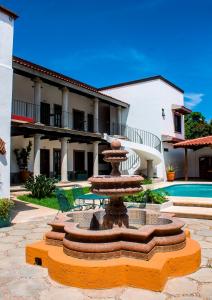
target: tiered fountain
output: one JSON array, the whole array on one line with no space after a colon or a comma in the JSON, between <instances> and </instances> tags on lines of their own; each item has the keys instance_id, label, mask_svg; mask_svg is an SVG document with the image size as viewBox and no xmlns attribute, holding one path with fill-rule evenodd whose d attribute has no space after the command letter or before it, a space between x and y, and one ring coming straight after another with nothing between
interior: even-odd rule
<instances>
[{"instance_id":1,"label":"tiered fountain","mask_svg":"<svg viewBox=\"0 0 212 300\"><path fill-rule=\"evenodd\" d=\"M184 223L172 216L138 208L127 209L123 202L123 196L133 194L142 190L141 183L143 178L139 176L121 176L119 169L119 164L127 159L127 151L121 149L120 141L114 141L111 145L112 150L103 151L105 161L110 162L112 166L111 176L97 176L88 178L92 185L91 189L95 194L108 196L110 200L105 209L72 212L64 216L62 215L51 223L52 230L45 235L45 240L28 246L26 250L26 258L28 263L41 265L48 268L50 276L55 280L66 285L89 288L105 288L123 285L128 285L155 290L161 290L169 276L179 276L194 272L200 265L200 248L198 243L190 239L189 233L182 230Z\"/></svg>"}]
</instances>

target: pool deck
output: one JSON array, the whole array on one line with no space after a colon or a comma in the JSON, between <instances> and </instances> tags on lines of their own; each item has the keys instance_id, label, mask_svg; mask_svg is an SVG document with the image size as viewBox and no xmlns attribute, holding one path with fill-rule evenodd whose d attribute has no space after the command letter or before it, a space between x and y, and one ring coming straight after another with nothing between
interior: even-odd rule
<instances>
[{"instance_id":1,"label":"pool deck","mask_svg":"<svg viewBox=\"0 0 212 300\"><path fill-rule=\"evenodd\" d=\"M167 198L171 201L173 202L173 206L169 206L169 207L161 210L161 212L172 213L173 213L178 217L192 218L201 219L212 219L212 198L198 197L192 197L172 196L168 196ZM153 189L162 188L174 185L183 184L212 184L212 182L192 181L175 181L173 182L161 182L150 185L145 186L145 189L149 188Z\"/></svg>"}]
</instances>

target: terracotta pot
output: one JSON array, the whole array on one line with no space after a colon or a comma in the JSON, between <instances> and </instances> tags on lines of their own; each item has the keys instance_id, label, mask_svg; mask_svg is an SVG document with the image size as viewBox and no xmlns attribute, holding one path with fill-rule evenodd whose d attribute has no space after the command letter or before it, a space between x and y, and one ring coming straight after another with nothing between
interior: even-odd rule
<instances>
[{"instance_id":1,"label":"terracotta pot","mask_svg":"<svg viewBox=\"0 0 212 300\"><path fill-rule=\"evenodd\" d=\"M170 181L174 181L175 177L175 172L167 172L167 180Z\"/></svg>"},{"instance_id":2,"label":"terracotta pot","mask_svg":"<svg viewBox=\"0 0 212 300\"><path fill-rule=\"evenodd\" d=\"M29 179L30 175L30 172L27 170L21 170L20 173L20 178L21 182L25 182Z\"/></svg>"}]
</instances>

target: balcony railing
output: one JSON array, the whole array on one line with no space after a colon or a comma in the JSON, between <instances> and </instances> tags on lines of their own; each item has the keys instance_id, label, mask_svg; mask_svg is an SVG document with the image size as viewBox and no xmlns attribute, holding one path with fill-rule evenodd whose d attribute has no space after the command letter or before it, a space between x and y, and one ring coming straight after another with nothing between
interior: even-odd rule
<instances>
[{"instance_id":1,"label":"balcony railing","mask_svg":"<svg viewBox=\"0 0 212 300\"><path fill-rule=\"evenodd\" d=\"M157 136L150 132L139 129L133 128L126 125L117 123L113 123L112 129L111 132L112 132L111 135L117 135L117 134L125 137L130 141L136 143L142 144L146 146L152 147L161 152L161 141L158 136Z\"/></svg>"},{"instance_id":2,"label":"balcony railing","mask_svg":"<svg viewBox=\"0 0 212 300\"><path fill-rule=\"evenodd\" d=\"M87 118L85 116L82 112L81 116L74 113L60 111L62 112L57 112L51 114L50 107L45 106L39 106L29 102L25 102L21 100L13 100L12 107L12 119L25 122L34 123L39 122L47 126L50 126L62 128L67 128L79 131L90 132L95 132L95 128L94 124L98 121L92 116L88 117L89 114L86 114ZM99 124L99 132L111 134L109 123L104 124L98 120Z\"/></svg>"}]
</instances>

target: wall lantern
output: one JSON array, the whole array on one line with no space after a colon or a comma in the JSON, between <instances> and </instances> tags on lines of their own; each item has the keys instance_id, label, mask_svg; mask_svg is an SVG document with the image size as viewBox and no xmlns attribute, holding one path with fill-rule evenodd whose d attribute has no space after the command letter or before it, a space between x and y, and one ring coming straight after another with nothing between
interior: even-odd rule
<instances>
[{"instance_id":1,"label":"wall lantern","mask_svg":"<svg viewBox=\"0 0 212 300\"><path fill-rule=\"evenodd\" d=\"M165 118L166 114L165 116L165 111L163 107L162 110L162 116L164 120Z\"/></svg>"}]
</instances>

